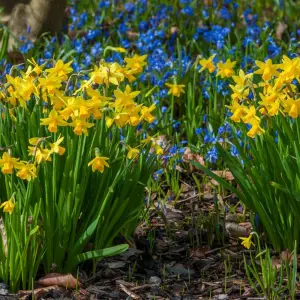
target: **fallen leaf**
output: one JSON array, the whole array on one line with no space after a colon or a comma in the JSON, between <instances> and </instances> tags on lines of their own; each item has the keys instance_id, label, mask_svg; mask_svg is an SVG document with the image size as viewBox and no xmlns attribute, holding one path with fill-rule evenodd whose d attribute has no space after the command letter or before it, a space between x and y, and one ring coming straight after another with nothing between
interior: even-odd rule
<instances>
[{"instance_id":1,"label":"fallen leaf","mask_svg":"<svg viewBox=\"0 0 300 300\"><path fill-rule=\"evenodd\" d=\"M287 248L286 250L282 251L280 255L280 259L283 261L289 262L290 263L293 257L293 255Z\"/></svg>"},{"instance_id":2,"label":"fallen leaf","mask_svg":"<svg viewBox=\"0 0 300 300\"><path fill-rule=\"evenodd\" d=\"M43 287L41 288L37 288L33 290L20 290L18 293L18 298L21 299L28 299L31 295L35 298L33 299L40 299L44 297L50 292L55 291L55 292L58 296L60 294L63 298L65 295L65 290L60 287L57 285L53 285L51 286Z\"/></svg>"},{"instance_id":3,"label":"fallen leaf","mask_svg":"<svg viewBox=\"0 0 300 300\"><path fill-rule=\"evenodd\" d=\"M230 181L234 180L234 178L233 174L229 171L223 170L225 171L211 171L218 176L223 178L224 179L228 181Z\"/></svg>"},{"instance_id":4,"label":"fallen leaf","mask_svg":"<svg viewBox=\"0 0 300 300\"><path fill-rule=\"evenodd\" d=\"M285 23L281 22L279 22L276 28L276 35L277 39L280 39L281 41L282 37L282 36L284 32L287 28L287 25Z\"/></svg>"},{"instance_id":5,"label":"fallen leaf","mask_svg":"<svg viewBox=\"0 0 300 300\"><path fill-rule=\"evenodd\" d=\"M207 253L210 249L211 248L207 245L205 245L205 246L197 248L198 249L192 249L190 252L190 258L197 259L198 259L202 258L206 256L206 251Z\"/></svg>"},{"instance_id":6,"label":"fallen leaf","mask_svg":"<svg viewBox=\"0 0 300 300\"><path fill-rule=\"evenodd\" d=\"M51 286L55 285L69 289L76 289L76 288L81 286L83 284L79 283L81 282L72 276L74 275L69 274L51 273L49 274L48 274L44 277L38 280L37 283L43 286Z\"/></svg>"},{"instance_id":7,"label":"fallen leaf","mask_svg":"<svg viewBox=\"0 0 300 300\"><path fill-rule=\"evenodd\" d=\"M183 155L183 161L189 163L189 167L191 172L195 170L200 170L195 166L190 163L191 162L195 162L199 163L199 164L204 166L205 165L204 158L200 155L196 153L192 153L191 149L187 147Z\"/></svg>"}]
</instances>

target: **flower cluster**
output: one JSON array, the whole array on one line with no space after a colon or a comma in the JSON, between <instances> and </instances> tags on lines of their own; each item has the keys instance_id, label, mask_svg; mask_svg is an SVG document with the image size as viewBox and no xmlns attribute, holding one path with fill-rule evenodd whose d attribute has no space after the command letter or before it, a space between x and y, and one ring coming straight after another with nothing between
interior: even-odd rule
<instances>
[{"instance_id":1,"label":"flower cluster","mask_svg":"<svg viewBox=\"0 0 300 300\"><path fill-rule=\"evenodd\" d=\"M235 84L230 86L233 92L231 96L232 104L228 107L232 113L231 120L235 122L243 122L252 126L247 135L252 138L264 132L262 124L262 119L280 114L289 116L296 119L300 113L300 98L297 89L297 84L300 80L300 57L296 57L292 59L284 55L281 64L273 64L270 58L266 62L256 61L258 69L252 73L245 75L244 71L240 70L238 75L233 77ZM255 75L255 74L259 74L259 81ZM250 93L252 96L253 100L250 99Z\"/></svg>"},{"instance_id":2,"label":"flower cluster","mask_svg":"<svg viewBox=\"0 0 300 300\"><path fill-rule=\"evenodd\" d=\"M0 165L3 175L9 175L16 171L16 176L26 181L30 181L38 176L39 164L51 161L54 154L63 155L67 149L62 146L65 136L69 139L72 135L68 128L72 130L75 136L88 135L91 128L96 127L99 120L103 120L109 130L113 125L120 129L127 126L137 127L143 122L152 123L156 118L151 114L155 108L154 104L148 107L135 101L141 91L133 91L130 85L136 80L136 75L142 72L146 64L147 55L141 56L135 54L134 56L125 58L125 65L123 66L115 62L108 63L103 61L90 72L81 79L81 74L74 74L71 66L72 62L65 63L61 60L57 61L53 67L47 68L45 64L40 65L32 59L26 72L20 71L18 76L6 75L7 81L0 93L2 112L2 119L8 118L16 124L20 121L21 112L32 110L32 106L39 111L41 132L46 132L45 136L37 137L30 137L28 144L28 155L33 159L26 161L13 156L13 146L5 147L0 161ZM100 155L99 151L95 151L95 158L87 165L92 167L92 171L104 172L104 167L109 167L108 158ZM153 150L158 154L162 154L162 149L154 143L152 138L148 136L140 145L144 146L152 141ZM127 158L132 159L136 158L140 150L126 145L128 151ZM74 80L80 82L79 88L71 94L68 88ZM113 51L122 52L120 48L113 48ZM119 86L123 82L124 90ZM111 98L106 95L112 93ZM42 129L46 125L46 130Z\"/></svg>"}]
</instances>

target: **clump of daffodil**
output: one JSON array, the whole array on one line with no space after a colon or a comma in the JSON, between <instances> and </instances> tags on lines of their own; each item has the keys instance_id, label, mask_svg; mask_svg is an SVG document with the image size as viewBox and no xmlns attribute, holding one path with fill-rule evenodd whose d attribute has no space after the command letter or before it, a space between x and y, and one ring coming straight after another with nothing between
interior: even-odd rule
<instances>
[{"instance_id":1,"label":"clump of daffodil","mask_svg":"<svg viewBox=\"0 0 300 300\"><path fill-rule=\"evenodd\" d=\"M257 83L253 83L253 73L245 74L243 70L239 70L238 75L232 75L232 78L236 84L230 86L233 92L231 96L233 102L228 107L232 113L231 120L235 122L242 122L251 125L251 127L247 134L249 137L254 138L258 135L264 133L262 118L271 118L279 114L294 118L298 118L300 114L300 99L295 85L295 81L299 82L300 74L300 58L298 57L291 59L284 55L281 64L274 64L270 58L265 62L255 61L258 68L254 73L259 75L262 79ZM227 62L223 65L219 64L218 74L227 77L231 76L230 66L232 68L232 62ZM261 101L249 101L248 96L251 91L255 99Z\"/></svg>"},{"instance_id":2,"label":"clump of daffodil","mask_svg":"<svg viewBox=\"0 0 300 300\"><path fill-rule=\"evenodd\" d=\"M79 89L72 94L65 94L73 70L71 66L72 61L66 63L59 59L51 68L46 68L46 64L38 65L34 59L29 60L30 65L25 72L21 72L16 76L6 75L7 82L4 91L0 96L0 100L6 104L9 116L13 122L19 122L15 111L19 106L26 107L33 97L46 104L42 110L43 116L40 120L40 126L47 126L46 133L59 133L57 140L50 141L49 137L33 137L29 139L28 153L33 159L28 161L13 157L10 152L4 152L0 161L0 166L3 174L13 174L16 169L16 176L29 182L38 176L38 165L52 161L53 155L63 155L68 150L61 145L63 141L62 130L67 131L71 128L76 136L88 135L89 131L97 125L98 120L104 120L108 128L114 125L120 128L127 126L137 127L141 122L152 123L155 119L152 113L156 105L147 106L137 103L136 99L141 91L135 91L128 83L124 89L118 86L125 81L130 83L136 80L136 74L142 73L147 63L147 55L140 56L135 54L131 57L125 57L125 64L121 65L115 62L108 62L102 61L88 74L90 79L82 81ZM97 155L88 165L95 171L103 172L105 167L109 167L107 162L108 158ZM137 157L140 149L129 147L127 157L133 159ZM118 47L108 47L107 49L115 52L126 53L125 49ZM183 84L172 88L175 95L182 93ZM113 87L112 95L103 94L104 90ZM158 154L163 150L157 149Z\"/></svg>"}]
</instances>

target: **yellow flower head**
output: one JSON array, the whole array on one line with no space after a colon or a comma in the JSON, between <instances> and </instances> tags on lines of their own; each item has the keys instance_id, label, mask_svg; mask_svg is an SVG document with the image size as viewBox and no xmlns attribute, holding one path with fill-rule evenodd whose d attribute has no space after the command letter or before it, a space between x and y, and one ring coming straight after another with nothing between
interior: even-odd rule
<instances>
[{"instance_id":1,"label":"yellow flower head","mask_svg":"<svg viewBox=\"0 0 300 300\"><path fill-rule=\"evenodd\" d=\"M213 60L216 55L217 54L215 54L211 56L207 59L201 59L199 62L199 64L203 67L198 71L201 72L206 69L208 69L209 72L212 73L214 72L216 68L213 62Z\"/></svg>"},{"instance_id":2,"label":"yellow flower head","mask_svg":"<svg viewBox=\"0 0 300 300\"><path fill-rule=\"evenodd\" d=\"M127 158L129 159L133 159L137 158L137 157L139 154L139 149L135 148L131 148L130 146L127 146L128 148Z\"/></svg>"},{"instance_id":3,"label":"yellow flower head","mask_svg":"<svg viewBox=\"0 0 300 300\"><path fill-rule=\"evenodd\" d=\"M110 159L107 157L102 157L98 156L96 157L88 163L88 166L92 166L92 170L93 172L98 171L102 173L104 172L104 166L109 167L109 165L106 161Z\"/></svg>"},{"instance_id":4,"label":"yellow flower head","mask_svg":"<svg viewBox=\"0 0 300 300\"><path fill-rule=\"evenodd\" d=\"M49 74L53 74L53 75L58 77L62 79L63 80L67 80L68 78L68 74L70 74L73 70L71 66L71 65L73 61L71 61L65 64L64 63L62 60L58 60L53 68L50 68L45 71L49 73Z\"/></svg>"},{"instance_id":5,"label":"yellow flower head","mask_svg":"<svg viewBox=\"0 0 300 300\"><path fill-rule=\"evenodd\" d=\"M221 76L223 78L229 78L233 76L234 74L233 66L234 67L236 63L235 61L231 62L230 58L229 60L228 58L225 63L221 62L220 61L217 65L218 69L217 76Z\"/></svg>"},{"instance_id":6,"label":"yellow flower head","mask_svg":"<svg viewBox=\"0 0 300 300\"><path fill-rule=\"evenodd\" d=\"M251 239L252 239L252 235L253 236L251 233L248 237L240 237L240 238L242 241L241 246L242 244L245 248L250 249L253 244L254 247L254 244Z\"/></svg>"},{"instance_id":7,"label":"yellow flower head","mask_svg":"<svg viewBox=\"0 0 300 300\"><path fill-rule=\"evenodd\" d=\"M23 166L18 168L19 169L16 175L20 178L24 180L30 181L38 176L36 174L37 171L36 166L33 164L28 163L24 162L23 161Z\"/></svg>"},{"instance_id":8,"label":"yellow flower head","mask_svg":"<svg viewBox=\"0 0 300 300\"><path fill-rule=\"evenodd\" d=\"M132 70L134 75L136 73L141 73L143 70L144 66L148 65L147 64L147 62L145 61L147 57L147 55L144 55L140 56L135 54L132 58L126 57L125 56L126 67Z\"/></svg>"},{"instance_id":9,"label":"yellow flower head","mask_svg":"<svg viewBox=\"0 0 300 300\"><path fill-rule=\"evenodd\" d=\"M15 207L15 203L13 202L12 198L10 199L9 200L2 203L0 207L1 208L3 208L3 211L9 213L10 215L12 214Z\"/></svg>"},{"instance_id":10,"label":"yellow flower head","mask_svg":"<svg viewBox=\"0 0 300 300\"><path fill-rule=\"evenodd\" d=\"M180 97L181 93L185 93L184 89L185 85L182 85L174 84L167 83L165 84L168 88L169 86L169 90L168 94L171 94L176 97Z\"/></svg>"},{"instance_id":11,"label":"yellow flower head","mask_svg":"<svg viewBox=\"0 0 300 300\"><path fill-rule=\"evenodd\" d=\"M0 159L0 165L2 168L2 173L5 174L12 174L14 168L17 168L22 166L22 163L18 161L20 160L12 157L11 157L9 153L5 152L2 156L2 159Z\"/></svg>"},{"instance_id":12,"label":"yellow flower head","mask_svg":"<svg viewBox=\"0 0 300 300\"><path fill-rule=\"evenodd\" d=\"M278 65L274 64L273 66L271 58L270 60L269 58L265 63L260 61L255 61L256 65L260 68L253 73L258 74L262 74L262 77L264 81L269 81L272 77L273 76L278 76L279 74L277 71Z\"/></svg>"},{"instance_id":13,"label":"yellow flower head","mask_svg":"<svg viewBox=\"0 0 300 300\"><path fill-rule=\"evenodd\" d=\"M52 110L50 113L48 118L41 119L41 125L48 125L48 130L51 132L57 132L57 126L68 126L69 124L65 121L63 119L58 113L56 110Z\"/></svg>"}]
</instances>

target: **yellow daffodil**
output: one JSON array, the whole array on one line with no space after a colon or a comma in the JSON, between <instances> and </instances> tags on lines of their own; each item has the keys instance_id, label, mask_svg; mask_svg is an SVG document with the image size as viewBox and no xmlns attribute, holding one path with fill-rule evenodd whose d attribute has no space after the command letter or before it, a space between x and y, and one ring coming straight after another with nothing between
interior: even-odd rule
<instances>
[{"instance_id":1,"label":"yellow daffodil","mask_svg":"<svg viewBox=\"0 0 300 300\"><path fill-rule=\"evenodd\" d=\"M54 153L58 153L56 154L62 155L64 154L66 150L65 148L60 146L60 145L64 139L64 137L59 137L56 142L52 143L50 143L51 151Z\"/></svg>"},{"instance_id":2,"label":"yellow daffodil","mask_svg":"<svg viewBox=\"0 0 300 300\"><path fill-rule=\"evenodd\" d=\"M245 248L250 249L253 244L254 247L254 243L252 241L252 237L253 235L251 234L247 237L240 237L240 238L242 241L241 246L242 244Z\"/></svg>"},{"instance_id":3,"label":"yellow daffodil","mask_svg":"<svg viewBox=\"0 0 300 300\"><path fill-rule=\"evenodd\" d=\"M111 63L113 64L100 64L99 68L95 66L94 70L91 74L91 81L97 84L103 84L103 83L107 85L112 84L117 85L124 80L124 74L120 72L121 67L116 63Z\"/></svg>"},{"instance_id":4,"label":"yellow daffodil","mask_svg":"<svg viewBox=\"0 0 300 300\"><path fill-rule=\"evenodd\" d=\"M2 173L5 174L12 174L14 169L19 167L23 165L21 164L23 163L19 162L19 159L11 157L10 153L4 152L2 156L2 159L0 159L0 165L2 169Z\"/></svg>"},{"instance_id":5,"label":"yellow daffodil","mask_svg":"<svg viewBox=\"0 0 300 300\"><path fill-rule=\"evenodd\" d=\"M257 135L259 135L265 132L260 126L260 122L258 120L256 121L252 121L254 122L250 123L252 126L250 130L248 131L247 136L251 137L249 138L253 138Z\"/></svg>"},{"instance_id":6,"label":"yellow daffodil","mask_svg":"<svg viewBox=\"0 0 300 300\"><path fill-rule=\"evenodd\" d=\"M85 121L84 119L79 118L75 119L74 119L70 126L74 127L74 133L77 135L82 135L83 132L86 135L88 135L88 130L86 129L93 127L94 125L94 123L90 123Z\"/></svg>"},{"instance_id":7,"label":"yellow daffodil","mask_svg":"<svg viewBox=\"0 0 300 300\"><path fill-rule=\"evenodd\" d=\"M215 71L216 67L213 62L213 60L216 55L217 54L215 54L211 56L207 59L201 59L199 62L199 64L203 67L198 71L201 72L206 69L208 69L209 72L212 73Z\"/></svg>"},{"instance_id":8,"label":"yellow daffodil","mask_svg":"<svg viewBox=\"0 0 300 300\"><path fill-rule=\"evenodd\" d=\"M166 83L165 85L170 88L169 89L168 94L171 94L176 97L180 97L181 93L185 93L184 89L185 85L181 85L175 84Z\"/></svg>"},{"instance_id":9,"label":"yellow daffodil","mask_svg":"<svg viewBox=\"0 0 300 300\"><path fill-rule=\"evenodd\" d=\"M128 85L127 85L124 92L118 89L114 91L115 98L116 98L115 102L111 104L111 106L116 107L123 107L127 109L134 108L136 105L134 101L134 97L135 99L140 93L140 91L132 91L130 86Z\"/></svg>"},{"instance_id":10,"label":"yellow daffodil","mask_svg":"<svg viewBox=\"0 0 300 300\"><path fill-rule=\"evenodd\" d=\"M148 123L152 123L155 119L155 118L151 113L155 108L155 104L153 104L149 107L143 106L141 110L141 119L145 119Z\"/></svg>"},{"instance_id":11,"label":"yellow daffodil","mask_svg":"<svg viewBox=\"0 0 300 300\"><path fill-rule=\"evenodd\" d=\"M38 147L33 147L29 146L28 149L29 154L30 156L34 156L37 163L37 164L41 164L42 162L51 161L51 154L54 152L49 149L46 149Z\"/></svg>"},{"instance_id":12,"label":"yellow daffodil","mask_svg":"<svg viewBox=\"0 0 300 300\"><path fill-rule=\"evenodd\" d=\"M221 78L229 78L233 76L234 74L234 72L233 68L236 64L236 62L234 60L233 62L229 59L227 59L225 63L221 62L220 61L217 65L218 69L217 76L221 76Z\"/></svg>"},{"instance_id":13,"label":"yellow daffodil","mask_svg":"<svg viewBox=\"0 0 300 300\"><path fill-rule=\"evenodd\" d=\"M57 132L57 126L68 126L69 124L65 121L63 119L58 113L56 110L52 110L49 115L48 118L41 119L41 125L48 125L48 130L51 132Z\"/></svg>"},{"instance_id":14,"label":"yellow daffodil","mask_svg":"<svg viewBox=\"0 0 300 300\"><path fill-rule=\"evenodd\" d=\"M0 206L0 208L3 208L3 212L6 212L10 214L10 215L12 214L15 207L15 203L14 203L12 198L7 201L3 202Z\"/></svg>"},{"instance_id":15,"label":"yellow daffodil","mask_svg":"<svg viewBox=\"0 0 300 300\"><path fill-rule=\"evenodd\" d=\"M38 176L36 174L37 171L36 166L33 164L32 164L25 162L24 161L22 167L18 167L19 170L18 171L16 175L20 178L24 180L30 181Z\"/></svg>"},{"instance_id":16,"label":"yellow daffodil","mask_svg":"<svg viewBox=\"0 0 300 300\"><path fill-rule=\"evenodd\" d=\"M126 67L130 69L135 73L140 73L144 70L143 69L147 64L147 62L145 60L147 59L147 55L144 55L140 56L135 54L132 58L126 57L125 56Z\"/></svg>"},{"instance_id":17,"label":"yellow daffodil","mask_svg":"<svg viewBox=\"0 0 300 300\"><path fill-rule=\"evenodd\" d=\"M53 68L50 68L46 70L47 73L52 74L62 79L63 80L67 80L68 78L68 74L70 74L73 70L71 66L71 65L73 61L71 61L65 64L64 63L62 60L58 60Z\"/></svg>"},{"instance_id":18,"label":"yellow daffodil","mask_svg":"<svg viewBox=\"0 0 300 300\"><path fill-rule=\"evenodd\" d=\"M98 171L102 173L104 172L104 167L109 167L109 165L106 161L110 159L107 157L102 157L98 156L96 157L88 163L88 166L92 166L92 170L93 172Z\"/></svg>"},{"instance_id":19,"label":"yellow daffodil","mask_svg":"<svg viewBox=\"0 0 300 300\"><path fill-rule=\"evenodd\" d=\"M127 146L128 148L127 158L129 159L133 159L137 158L137 155L138 157L140 151L138 150L140 149L134 148L129 147L131 146Z\"/></svg>"},{"instance_id":20,"label":"yellow daffodil","mask_svg":"<svg viewBox=\"0 0 300 300\"><path fill-rule=\"evenodd\" d=\"M269 81L272 77L273 76L278 76L279 73L277 71L278 65L274 64L272 64L272 60L270 59L268 59L265 63L260 61L255 61L256 65L260 68L253 73L258 74L262 74L262 77L264 81Z\"/></svg>"},{"instance_id":21,"label":"yellow daffodil","mask_svg":"<svg viewBox=\"0 0 300 300\"><path fill-rule=\"evenodd\" d=\"M54 74L49 74L49 76L45 78L40 78L38 79L39 83L39 86L37 87L41 88L43 93L45 93L45 92L51 95L55 94L56 91L62 86L61 79ZM48 97L44 97L45 99Z\"/></svg>"},{"instance_id":22,"label":"yellow daffodil","mask_svg":"<svg viewBox=\"0 0 300 300\"><path fill-rule=\"evenodd\" d=\"M294 118L294 119L298 117L300 113L300 99L295 100L291 98L289 98L284 102L285 106L285 110L283 111L287 112L290 117Z\"/></svg>"}]
</instances>

